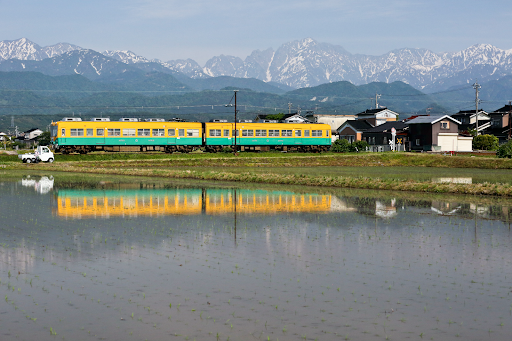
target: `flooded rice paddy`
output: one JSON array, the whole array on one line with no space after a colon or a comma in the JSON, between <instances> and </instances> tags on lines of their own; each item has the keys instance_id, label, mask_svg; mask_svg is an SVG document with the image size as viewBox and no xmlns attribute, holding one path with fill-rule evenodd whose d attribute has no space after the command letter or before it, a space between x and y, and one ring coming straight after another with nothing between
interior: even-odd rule
<instances>
[{"instance_id":1,"label":"flooded rice paddy","mask_svg":"<svg viewBox=\"0 0 512 341\"><path fill-rule=\"evenodd\" d=\"M512 330L512 293L511 202L464 198L395 197L371 192L315 193L316 189L293 191L278 188L252 189L143 182L131 183L99 183L93 186L58 185L58 177L26 177L0 183L0 340L509 340Z\"/></svg>"}]
</instances>

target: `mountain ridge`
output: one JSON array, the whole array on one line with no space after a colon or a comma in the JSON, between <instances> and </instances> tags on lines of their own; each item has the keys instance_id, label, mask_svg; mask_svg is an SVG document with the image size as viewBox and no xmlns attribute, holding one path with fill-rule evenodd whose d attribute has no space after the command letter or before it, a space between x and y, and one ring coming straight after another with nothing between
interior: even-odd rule
<instances>
[{"instance_id":1,"label":"mountain ridge","mask_svg":"<svg viewBox=\"0 0 512 341\"><path fill-rule=\"evenodd\" d=\"M223 54L210 58L203 67L192 59L171 60L166 62L156 59L148 59L128 50L122 51L105 51L100 54L109 58L100 63L99 52L65 43L42 47L25 38L9 41L0 41L0 70L7 71L42 70L51 66L45 59L53 59L53 64L60 70L44 71L51 75L80 73L92 79L102 78L99 70L104 73L120 73L136 68L149 72L160 72L184 76L194 79L207 79L211 77L227 76L238 78L254 78L268 83L273 82L296 88L310 87L340 81L348 81L357 85L379 82L391 83L395 81L401 81L426 92L443 91L453 86L471 83L476 79L490 81L512 74L512 49L504 50L489 44L476 44L461 51L450 53L438 53L422 48L408 48L396 49L384 54L376 56L350 53L341 46L320 42L310 38L285 43L276 49L255 50L244 59ZM72 68L66 57L73 59L77 66L76 54L92 54L96 54L96 62L91 62L89 67L82 65ZM68 69L64 70L64 65L68 65Z\"/></svg>"}]
</instances>

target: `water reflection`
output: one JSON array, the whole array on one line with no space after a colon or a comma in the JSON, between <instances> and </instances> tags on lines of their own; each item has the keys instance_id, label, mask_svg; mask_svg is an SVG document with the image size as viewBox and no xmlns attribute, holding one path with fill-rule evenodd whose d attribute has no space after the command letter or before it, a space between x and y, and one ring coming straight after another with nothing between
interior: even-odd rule
<instances>
[{"instance_id":1,"label":"water reflection","mask_svg":"<svg viewBox=\"0 0 512 341\"><path fill-rule=\"evenodd\" d=\"M145 189L91 190L81 190L67 189L56 191L54 213L59 217L76 219L85 218L98 218L148 216L183 215L196 215L200 214L217 215L224 215L236 212L240 214L272 214L298 212L326 212L349 210L354 210L337 198L331 195L305 194L297 194L292 192L276 191L257 191L234 189L186 188L164 189Z\"/></svg>"},{"instance_id":2,"label":"water reflection","mask_svg":"<svg viewBox=\"0 0 512 341\"><path fill-rule=\"evenodd\" d=\"M45 194L50 192L53 188L54 184L54 180L53 176L32 177L29 175L24 178L21 181L22 186L27 187L33 187L36 192L41 194Z\"/></svg>"},{"instance_id":3,"label":"water reflection","mask_svg":"<svg viewBox=\"0 0 512 341\"><path fill-rule=\"evenodd\" d=\"M297 193L293 192L224 188L159 188L151 185L119 184L115 188L93 189L56 189L53 196L53 214L61 218L70 219L149 216L206 215L218 216L232 214L239 215L255 214L264 215L308 213L325 214L331 213L352 212L383 219L394 219L413 208L421 207L439 215L458 216L469 218L476 216L487 219L510 221L511 210L509 201L504 204L482 204L452 201L393 198L373 198L361 196L344 196L331 194Z\"/></svg>"},{"instance_id":4,"label":"water reflection","mask_svg":"<svg viewBox=\"0 0 512 341\"><path fill-rule=\"evenodd\" d=\"M432 181L436 183L446 183L465 184L472 184L473 180L471 177L439 177L437 178L433 178Z\"/></svg>"}]
</instances>

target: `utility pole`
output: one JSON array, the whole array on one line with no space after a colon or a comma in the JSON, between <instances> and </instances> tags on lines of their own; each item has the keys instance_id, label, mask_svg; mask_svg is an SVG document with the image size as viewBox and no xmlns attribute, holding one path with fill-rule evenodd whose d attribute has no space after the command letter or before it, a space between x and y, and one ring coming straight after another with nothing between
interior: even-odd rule
<instances>
[{"instance_id":1,"label":"utility pole","mask_svg":"<svg viewBox=\"0 0 512 341\"><path fill-rule=\"evenodd\" d=\"M379 108L378 99L382 96L381 94L377 94L376 92L375 99L375 105L377 110Z\"/></svg>"},{"instance_id":2,"label":"utility pole","mask_svg":"<svg viewBox=\"0 0 512 341\"><path fill-rule=\"evenodd\" d=\"M291 114L291 110L292 104L290 101L288 104L289 114Z\"/></svg>"},{"instance_id":3,"label":"utility pole","mask_svg":"<svg viewBox=\"0 0 512 341\"><path fill-rule=\"evenodd\" d=\"M234 147L235 145L234 155L237 155L237 133L238 135L237 126L237 94L238 90L234 90L235 110L235 125L234 123L235 130L235 134L234 139L235 137L235 142Z\"/></svg>"},{"instance_id":4,"label":"utility pole","mask_svg":"<svg viewBox=\"0 0 512 341\"><path fill-rule=\"evenodd\" d=\"M481 87L476 80L475 85L474 83L473 87L475 90L475 95L476 115L476 136L478 136L478 115L479 95L479 91Z\"/></svg>"},{"instance_id":5,"label":"utility pole","mask_svg":"<svg viewBox=\"0 0 512 341\"><path fill-rule=\"evenodd\" d=\"M508 138L509 142L511 140L512 124L512 101L509 101L509 105L508 126L509 127L508 134Z\"/></svg>"}]
</instances>

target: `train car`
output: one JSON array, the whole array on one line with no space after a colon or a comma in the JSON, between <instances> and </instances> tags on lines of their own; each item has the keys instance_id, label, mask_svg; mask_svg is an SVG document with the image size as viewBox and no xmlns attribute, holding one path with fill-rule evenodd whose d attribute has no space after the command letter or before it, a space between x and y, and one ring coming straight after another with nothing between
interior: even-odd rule
<instances>
[{"instance_id":1,"label":"train car","mask_svg":"<svg viewBox=\"0 0 512 341\"><path fill-rule=\"evenodd\" d=\"M236 145L238 150L245 151L268 151L272 149L286 151L318 152L330 150L331 142L331 130L330 126L326 124L308 123L241 123L236 123ZM224 122L209 122L204 124L205 142L206 150L212 152L218 152L227 147L235 147L235 124Z\"/></svg>"},{"instance_id":2,"label":"train car","mask_svg":"<svg viewBox=\"0 0 512 341\"><path fill-rule=\"evenodd\" d=\"M56 151L65 154L74 152L83 153L94 151L137 152L151 151L178 152L190 152L195 148L203 145L203 130L202 123L196 122L174 122L154 119L142 122L137 119L122 119L118 121L111 121L104 119L94 119L87 121L75 118L68 118L51 124L51 141Z\"/></svg>"}]
</instances>

